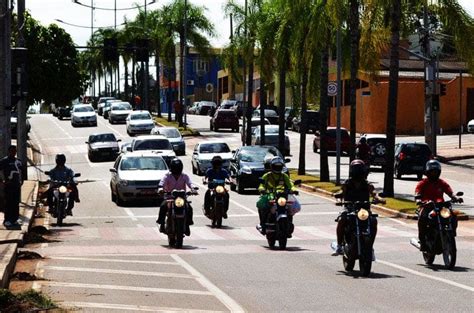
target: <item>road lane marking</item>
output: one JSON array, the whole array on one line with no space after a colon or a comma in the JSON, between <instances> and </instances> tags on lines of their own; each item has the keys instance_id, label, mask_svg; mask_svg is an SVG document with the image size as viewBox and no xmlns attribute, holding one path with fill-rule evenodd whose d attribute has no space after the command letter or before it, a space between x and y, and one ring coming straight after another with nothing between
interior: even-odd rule
<instances>
[{"instance_id":1,"label":"road lane marking","mask_svg":"<svg viewBox=\"0 0 474 313\"><path fill-rule=\"evenodd\" d=\"M132 220L133 221L138 221L138 220L130 209L126 207L122 207L122 208L125 212Z\"/></svg>"},{"instance_id":2,"label":"road lane marking","mask_svg":"<svg viewBox=\"0 0 474 313\"><path fill-rule=\"evenodd\" d=\"M209 291L232 312L246 312L239 304L220 289L215 285L196 269L179 256L175 254L169 255L178 263L183 267L191 274L196 277L198 282Z\"/></svg>"},{"instance_id":3,"label":"road lane marking","mask_svg":"<svg viewBox=\"0 0 474 313\"><path fill-rule=\"evenodd\" d=\"M173 278L193 279L198 278L191 275L175 273L157 272L136 271L128 270L120 270L108 269L92 268L72 267L50 266L43 266L43 270L60 271L83 272L94 273L113 274L136 276L164 277Z\"/></svg>"},{"instance_id":4,"label":"road lane marking","mask_svg":"<svg viewBox=\"0 0 474 313\"><path fill-rule=\"evenodd\" d=\"M391 267L422 277L437 281L439 281L449 285L463 289L469 291L474 292L474 287L472 287L462 284L446 279L434 276L413 270L396 264L378 259L376 262Z\"/></svg>"},{"instance_id":5,"label":"road lane marking","mask_svg":"<svg viewBox=\"0 0 474 313\"><path fill-rule=\"evenodd\" d=\"M131 311L154 312L184 312L207 313L218 313L223 311L204 310L192 309L179 308L165 307L155 307L139 305L132 305L116 304L104 303L82 302L66 301L62 301L61 306L69 307L71 308L75 307L93 309L103 309L118 310Z\"/></svg>"},{"instance_id":6,"label":"road lane marking","mask_svg":"<svg viewBox=\"0 0 474 313\"><path fill-rule=\"evenodd\" d=\"M120 132L116 130L107 123L106 122L101 120L100 123L108 128L121 137L127 137L123 135ZM100 120L99 118L98 121Z\"/></svg>"},{"instance_id":7,"label":"road lane marking","mask_svg":"<svg viewBox=\"0 0 474 313\"><path fill-rule=\"evenodd\" d=\"M111 259L92 258L80 257L62 257L58 256L56 257L50 257L47 259L58 260L80 261L102 262L109 263L117 263L144 264L165 265L170 265L179 266L179 264L175 262L157 261L149 261L137 260Z\"/></svg>"},{"instance_id":8,"label":"road lane marking","mask_svg":"<svg viewBox=\"0 0 474 313\"><path fill-rule=\"evenodd\" d=\"M52 119L53 123L61 130L62 130L64 134L69 138L67 139L73 139L73 137L60 125L59 124L55 119Z\"/></svg>"},{"instance_id":9,"label":"road lane marking","mask_svg":"<svg viewBox=\"0 0 474 313\"><path fill-rule=\"evenodd\" d=\"M96 284L76 283L57 282L49 281L42 281L41 284L51 287L72 288L98 289L111 290L133 291L140 292L166 293L177 294L199 295L206 296L214 296L211 292L207 291L192 290L186 289L173 289L165 288L143 287L128 286L118 285Z\"/></svg>"}]
</instances>

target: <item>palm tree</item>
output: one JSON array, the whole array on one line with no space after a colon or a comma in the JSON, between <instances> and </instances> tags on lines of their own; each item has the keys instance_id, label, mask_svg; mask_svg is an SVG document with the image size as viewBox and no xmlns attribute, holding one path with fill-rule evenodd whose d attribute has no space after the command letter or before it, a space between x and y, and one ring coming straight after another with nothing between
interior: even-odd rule
<instances>
[{"instance_id":1,"label":"palm tree","mask_svg":"<svg viewBox=\"0 0 474 313\"><path fill-rule=\"evenodd\" d=\"M348 21L350 36L350 53L351 57L350 62L350 83L349 94L350 116L350 133L351 141L350 158L352 161L355 157L355 141L357 128L356 127L356 96L358 79L359 59L359 42L360 38L359 25L359 0L349 0L349 4L350 8Z\"/></svg>"}]
</instances>

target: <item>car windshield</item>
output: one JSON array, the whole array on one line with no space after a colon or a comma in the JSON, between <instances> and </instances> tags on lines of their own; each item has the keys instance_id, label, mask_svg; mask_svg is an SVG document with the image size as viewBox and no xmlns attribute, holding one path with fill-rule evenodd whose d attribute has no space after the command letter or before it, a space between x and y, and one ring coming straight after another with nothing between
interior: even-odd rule
<instances>
[{"instance_id":1,"label":"car windshield","mask_svg":"<svg viewBox=\"0 0 474 313\"><path fill-rule=\"evenodd\" d=\"M251 122L251 126L256 126L260 125L260 119L252 119ZM265 118L264 123L267 125L271 123L266 119Z\"/></svg>"},{"instance_id":2,"label":"car windshield","mask_svg":"<svg viewBox=\"0 0 474 313\"><path fill-rule=\"evenodd\" d=\"M97 135L94 135L90 137L89 141L90 143L101 142L115 142L117 141L115 136L112 134L101 134Z\"/></svg>"},{"instance_id":3,"label":"car windshield","mask_svg":"<svg viewBox=\"0 0 474 313\"><path fill-rule=\"evenodd\" d=\"M150 120L151 118L151 116L147 113L144 113L140 114L134 114L130 116L131 120Z\"/></svg>"},{"instance_id":4,"label":"car windshield","mask_svg":"<svg viewBox=\"0 0 474 313\"><path fill-rule=\"evenodd\" d=\"M226 143L209 143L207 144L201 144L200 147L199 152L202 153L227 153L231 151Z\"/></svg>"},{"instance_id":5,"label":"car windshield","mask_svg":"<svg viewBox=\"0 0 474 313\"><path fill-rule=\"evenodd\" d=\"M279 128L277 127L266 127L265 130L265 134L278 134L279 132Z\"/></svg>"},{"instance_id":6,"label":"car windshield","mask_svg":"<svg viewBox=\"0 0 474 313\"><path fill-rule=\"evenodd\" d=\"M173 128L161 128L163 129L158 129L159 134L160 134L168 138L178 138L181 136L179 131L177 129Z\"/></svg>"},{"instance_id":7,"label":"car windshield","mask_svg":"<svg viewBox=\"0 0 474 313\"><path fill-rule=\"evenodd\" d=\"M123 104L114 104L111 108L111 110L121 110L119 111L131 110L131 105L129 104L125 103Z\"/></svg>"},{"instance_id":8,"label":"car windshield","mask_svg":"<svg viewBox=\"0 0 474 313\"><path fill-rule=\"evenodd\" d=\"M272 117L277 116L277 114L274 110L266 109L265 108L265 113L264 113L266 117Z\"/></svg>"},{"instance_id":9,"label":"car windshield","mask_svg":"<svg viewBox=\"0 0 474 313\"><path fill-rule=\"evenodd\" d=\"M371 146L376 146L374 145L380 144L385 145L386 143L386 138L384 138L380 137L382 138L369 138L367 139L367 143Z\"/></svg>"},{"instance_id":10,"label":"car windshield","mask_svg":"<svg viewBox=\"0 0 474 313\"><path fill-rule=\"evenodd\" d=\"M402 151L407 154L414 155L421 155L426 156L431 154L430 148L426 145L420 144L405 144Z\"/></svg>"},{"instance_id":11,"label":"car windshield","mask_svg":"<svg viewBox=\"0 0 474 313\"><path fill-rule=\"evenodd\" d=\"M74 112L92 112L95 110L90 106L85 106L83 107L78 107L74 108Z\"/></svg>"},{"instance_id":12,"label":"car windshield","mask_svg":"<svg viewBox=\"0 0 474 313\"><path fill-rule=\"evenodd\" d=\"M120 170L167 170L166 162L160 157L137 157L126 157L122 158L122 161L120 165Z\"/></svg>"},{"instance_id":13,"label":"car windshield","mask_svg":"<svg viewBox=\"0 0 474 313\"><path fill-rule=\"evenodd\" d=\"M261 162L263 163L266 158L270 157L279 156L281 157L276 149L270 149L261 148L257 149L245 149L241 151L240 156L240 160L244 162Z\"/></svg>"},{"instance_id":14,"label":"car windshield","mask_svg":"<svg viewBox=\"0 0 474 313\"><path fill-rule=\"evenodd\" d=\"M148 140L137 141L134 146L133 150L172 150L172 147L170 143L167 139L146 139Z\"/></svg>"},{"instance_id":15,"label":"car windshield","mask_svg":"<svg viewBox=\"0 0 474 313\"><path fill-rule=\"evenodd\" d=\"M201 106L215 106L217 105L213 102L204 101L199 103L201 103Z\"/></svg>"}]
</instances>

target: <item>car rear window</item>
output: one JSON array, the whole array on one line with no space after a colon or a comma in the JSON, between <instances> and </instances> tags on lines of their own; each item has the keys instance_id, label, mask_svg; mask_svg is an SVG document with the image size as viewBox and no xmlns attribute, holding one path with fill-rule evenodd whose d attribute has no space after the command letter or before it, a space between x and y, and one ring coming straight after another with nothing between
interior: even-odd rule
<instances>
[{"instance_id":1,"label":"car rear window","mask_svg":"<svg viewBox=\"0 0 474 313\"><path fill-rule=\"evenodd\" d=\"M259 148L257 149L245 149L241 150L240 155L239 157L241 161L246 162L262 162L262 164L266 158L277 156L281 156L276 149Z\"/></svg>"},{"instance_id":2,"label":"car rear window","mask_svg":"<svg viewBox=\"0 0 474 313\"><path fill-rule=\"evenodd\" d=\"M226 143L211 143L207 144L201 144L199 150L200 153L226 153L230 152L230 149Z\"/></svg>"},{"instance_id":3,"label":"car rear window","mask_svg":"<svg viewBox=\"0 0 474 313\"><path fill-rule=\"evenodd\" d=\"M218 116L221 117L232 117L236 116L236 113L233 111L218 111Z\"/></svg>"},{"instance_id":4,"label":"car rear window","mask_svg":"<svg viewBox=\"0 0 474 313\"><path fill-rule=\"evenodd\" d=\"M123 157L120 167L121 170L167 170L166 162L160 157Z\"/></svg>"},{"instance_id":5,"label":"car rear window","mask_svg":"<svg viewBox=\"0 0 474 313\"><path fill-rule=\"evenodd\" d=\"M133 150L170 150L173 148L172 147L169 141L164 139L146 139L148 140L137 141L135 142Z\"/></svg>"},{"instance_id":6,"label":"car rear window","mask_svg":"<svg viewBox=\"0 0 474 313\"><path fill-rule=\"evenodd\" d=\"M151 116L147 113L144 113L140 114L133 114L130 116L131 120L146 120L151 119Z\"/></svg>"},{"instance_id":7,"label":"car rear window","mask_svg":"<svg viewBox=\"0 0 474 313\"><path fill-rule=\"evenodd\" d=\"M112 134L102 134L98 135L95 135L90 137L89 141L90 143L101 142L113 142L117 141L115 136Z\"/></svg>"},{"instance_id":8,"label":"car rear window","mask_svg":"<svg viewBox=\"0 0 474 313\"><path fill-rule=\"evenodd\" d=\"M164 129L158 129L158 133L168 138L178 138L181 136L179 131L176 129L170 128L166 128Z\"/></svg>"},{"instance_id":9,"label":"car rear window","mask_svg":"<svg viewBox=\"0 0 474 313\"><path fill-rule=\"evenodd\" d=\"M403 146L402 151L403 152L407 154L415 155L420 155L427 156L431 155L431 151L429 147L427 145L421 144L407 144Z\"/></svg>"}]
</instances>

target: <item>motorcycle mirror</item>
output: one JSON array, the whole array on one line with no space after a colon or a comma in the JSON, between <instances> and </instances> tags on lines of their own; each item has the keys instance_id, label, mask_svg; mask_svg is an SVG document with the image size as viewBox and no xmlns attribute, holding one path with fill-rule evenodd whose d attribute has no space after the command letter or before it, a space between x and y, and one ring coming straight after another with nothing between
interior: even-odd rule
<instances>
[{"instance_id":1,"label":"motorcycle mirror","mask_svg":"<svg viewBox=\"0 0 474 313\"><path fill-rule=\"evenodd\" d=\"M199 191L199 187L194 187L193 190L197 191L198 189Z\"/></svg>"},{"instance_id":2,"label":"motorcycle mirror","mask_svg":"<svg viewBox=\"0 0 474 313\"><path fill-rule=\"evenodd\" d=\"M74 177L80 177L81 175L81 173L76 173L75 172Z\"/></svg>"},{"instance_id":3,"label":"motorcycle mirror","mask_svg":"<svg viewBox=\"0 0 474 313\"><path fill-rule=\"evenodd\" d=\"M50 171L46 171L44 172L46 175L50 175Z\"/></svg>"},{"instance_id":4,"label":"motorcycle mirror","mask_svg":"<svg viewBox=\"0 0 474 313\"><path fill-rule=\"evenodd\" d=\"M285 158L284 162L287 163L291 162L291 159L287 158Z\"/></svg>"},{"instance_id":5,"label":"motorcycle mirror","mask_svg":"<svg viewBox=\"0 0 474 313\"><path fill-rule=\"evenodd\" d=\"M419 200L423 197L420 195L415 195L415 199L418 200Z\"/></svg>"},{"instance_id":6,"label":"motorcycle mirror","mask_svg":"<svg viewBox=\"0 0 474 313\"><path fill-rule=\"evenodd\" d=\"M110 168L109 171L113 173L117 173L117 170L114 168Z\"/></svg>"},{"instance_id":7,"label":"motorcycle mirror","mask_svg":"<svg viewBox=\"0 0 474 313\"><path fill-rule=\"evenodd\" d=\"M87 141L84 143L89 144L89 142Z\"/></svg>"},{"instance_id":8,"label":"motorcycle mirror","mask_svg":"<svg viewBox=\"0 0 474 313\"><path fill-rule=\"evenodd\" d=\"M460 191L461 192L457 192L456 195L457 196L459 197L464 195L464 193Z\"/></svg>"}]
</instances>

